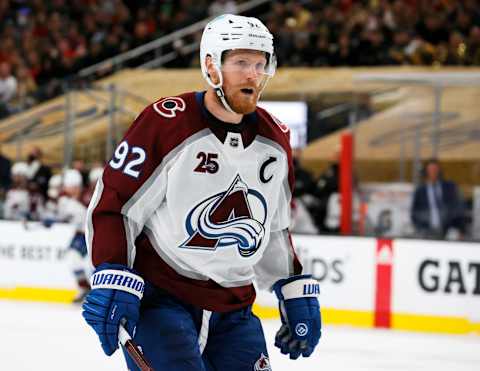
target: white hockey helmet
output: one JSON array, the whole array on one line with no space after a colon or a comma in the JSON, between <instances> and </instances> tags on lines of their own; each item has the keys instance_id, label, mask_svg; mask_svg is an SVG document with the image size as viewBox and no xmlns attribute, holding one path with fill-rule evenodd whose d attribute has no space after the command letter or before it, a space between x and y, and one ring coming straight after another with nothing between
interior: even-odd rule
<instances>
[{"instance_id":1,"label":"white hockey helmet","mask_svg":"<svg viewBox=\"0 0 480 371\"><path fill-rule=\"evenodd\" d=\"M48 183L48 187L57 188L61 187L62 185L62 175L60 174L55 174L51 176Z\"/></svg>"},{"instance_id":2,"label":"white hockey helmet","mask_svg":"<svg viewBox=\"0 0 480 371\"><path fill-rule=\"evenodd\" d=\"M59 196L63 181L63 178L61 174L56 174L50 177L48 184L48 189L47 193L50 198L54 199L58 197Z\"/></svg>"},{"instance_id":3,"label":"white hockey helmet","mask_svg":"<svg viewBox=\"0 0 480 371\"><path fill-rule=\"evenodd\" d=\"M266 53L267 63L265 70L265 74L270 78L275 74L276 66L276 59L273 44L273 36L262 22L256 18L229 14L225 14L217 17L211 21L206 25L202 35L200 46L200 63L203 76L209 85L214 88L217 94L227 109L233 112L225 100L222 87L223 83L223 79L221 71L222 63L222 56L225 51L236 49L247 49L261 51ZM219 77L219 82L215 85L207 71L206 58L209 54L212 58L213 64L217 70ZM265 86L267 81L266 80L261 89L260 94Z\"/></svg>"},{"instance_id":4,"label":"white hockey helmet","mask_svg":"<svg viewBox=\"0 0 480 371\"><path fill-rule=\"evenodd\" d=\"M74 169L65 169L63 173L63 187L67 188L76 187L82 187L82 182L83 182L81 173L78 170Z\"/></svg>"},{"instance_id":5,"label":"white hockey helmet","mask_svg":"<svg viewBox=\"0 0 480 371\"><path fill-rule=\"evenodd\" d=\"M89 173L89 182L90 184L94 184L102 177L103 173L103 168L101 167L95 167L91 169Z\"/></svg>"},{"instance_id":6,"label":"white hockey helmet","mask_svg":"<svg viewBox=\"0 0 480 371\"><path fill-rule=\"evenodd\" d=\"M15 162L11 168L11 175L14 176L18 176L27 177L29 172L29 168L27 163L23 162Z\"/></svg>"}]
</instances>

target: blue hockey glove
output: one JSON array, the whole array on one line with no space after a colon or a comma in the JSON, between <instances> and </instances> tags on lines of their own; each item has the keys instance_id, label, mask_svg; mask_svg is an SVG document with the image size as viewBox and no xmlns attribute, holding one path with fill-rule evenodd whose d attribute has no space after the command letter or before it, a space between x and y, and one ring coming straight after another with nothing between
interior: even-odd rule
<instances>
[{"instance_id":1,"label":"blue hockey glove","mask_svg":"<svg viewBox=\"0 0 480 371\"><path fill-rule=\"evenodd\" d=\"M279 301L279 307L282 321L282 325L275 338L275 345L280 349L283 354L289 354L291 359L297 359L301 354L304 357L309 357L318 343L321 336L321 319L319 303L317 297L319 293L319 285L317 281L312 279L310 275L299 275L277 281L273 287Z\"/></svg>"},{"instance_id":2,"label":"blue hockey glove","mask_svg":"<svg viewBox=\"0 0 480 371\"><path fill-rule=\"evenodd\" d=\"M41 221L42 225L46 228L48 228L52 227L52 226L56 221L55 219L51 218L46 218L42 220Z\"/></svg>"},{"instance_id":3,"label":"blue hockey glove","mask_svg":"<svg viewBox=\"0 0 480 371\"><path fill-rule=\"evenodd\" d=\"M135 328L139 318L139 313L140 301L143 295L144 287L144 280L125 266L117 264L110 264L104 263L99 266L91 277L91 290L84 300L82 315L90 326L94 329L100 339L101 345L105 353L109 356L113 354L118 347L118 336L119 326L122 321L130 335L134 336Z\"/></svg>"}]
</instances>

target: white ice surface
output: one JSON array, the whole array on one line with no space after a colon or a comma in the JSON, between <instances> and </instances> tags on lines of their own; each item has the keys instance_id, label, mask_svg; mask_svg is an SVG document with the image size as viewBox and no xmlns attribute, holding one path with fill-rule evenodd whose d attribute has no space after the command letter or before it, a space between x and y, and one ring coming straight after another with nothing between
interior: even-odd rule
<instances>
[{"instance_id":1,"label":"white ice surface","mask_svg":"<svg viewBox=\"0 0 480 371\"><path fill-rule=\"evenodd\" d=\"M319 346L311 358L291 361L273 347L273 338L278 325L278 321L265 321L264 325L273 371L376 371L380 370L393 371L405 370L458 371L480 371L480 336L464 336L441 335L370 329L358 329L343 327L326 327ZM91 371L126 370L121 352L117 352L111 357L106 357L103 353L96 336L83 320L78 306L6 301L0 301L0 371Z\"/></svg>"}]
</instances>

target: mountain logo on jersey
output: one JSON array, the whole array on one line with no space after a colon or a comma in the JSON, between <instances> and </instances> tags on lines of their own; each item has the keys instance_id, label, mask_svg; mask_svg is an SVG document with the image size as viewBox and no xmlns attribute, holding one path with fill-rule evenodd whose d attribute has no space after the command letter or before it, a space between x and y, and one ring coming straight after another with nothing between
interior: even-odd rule
<instances>
[{"instance_id":1,"label":"mountain logo on jersey","mask_svg":"<svg viewBox=\"0 0 480 371\"><path fill-rule=\"evenodd\" d=\"M262 353L259 359L255 362L254 367L254 371L270 371L272 370L270 364L269 358Z\"/></svg>"},{"instance_id":2,"label":"mountain logo on jersey","mask_svg":"<svg viewBox=\"0 0 480 371\"><path fill-rule=\"evenodd\" d=\"M264 224L267 216L267 205L264 197L258 191L248 188L247 184L237 175L227 190L213 195L196 205L187 216L185 224L189 237L180 247L193 249L214 250L221 248L236 247L242 257L252 256L260 247L265 234Z\"/></svg>"}]
</instances>

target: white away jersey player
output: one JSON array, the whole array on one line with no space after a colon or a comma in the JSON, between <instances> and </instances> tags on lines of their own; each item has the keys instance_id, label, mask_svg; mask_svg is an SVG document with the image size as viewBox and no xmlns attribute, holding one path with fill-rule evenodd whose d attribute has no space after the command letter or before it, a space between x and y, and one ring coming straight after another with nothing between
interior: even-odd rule
<instances>
[{"instance_id":1,"label":"white away jersey player","mask_svg":"<svg viewBox=\"0 0 480 371\"><path fill-rule=\"evenodd\" d=\"M87 242L94 266L104 262L124 264L133 268L147 281L188 303L213 311L230 311L249 305L254 301L255 293L252 283L255 278L261 288L269 288L278 279L301 273L301 267L295 255L288 232L291 194L294 179L287 129L261 108L248 115L238 125L223 123L210 114L203 105L204 93L187 93L177 97L164 98L147 107L134 122L117 148L98 183L88 211L87 222Z\"/></svg>"}]
</instances>

